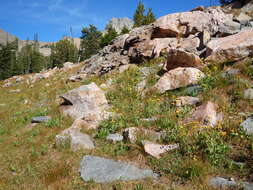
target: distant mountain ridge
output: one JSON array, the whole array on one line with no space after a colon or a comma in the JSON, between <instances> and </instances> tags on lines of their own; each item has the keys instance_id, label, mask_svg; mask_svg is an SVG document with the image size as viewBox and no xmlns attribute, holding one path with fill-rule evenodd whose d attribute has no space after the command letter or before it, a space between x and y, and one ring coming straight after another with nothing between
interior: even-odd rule
<instances>
[{"instance_id":1,"label":"distant mountain ridge","mask_svg":"<svg viewBox=\"0 0 253 190\"><path fill-rule=\"evenodd\" d=\"M35 41L31 40L20 40L18 37L7 32L2 29L0 29L0 44L6 44L8 42L12 42L18 39L19 51L28 43L29 44L31 44ZM39 41L39 52L43 54L45 56L50 56L51 54L51 50L50 46L57 42L43 42ZM80 38L73 38L73 42L75 46L79 49L80 48L81 40ZM63 39L67 39L69 40L72 38L68 37L64 37Z\"/></svg>"}]
</instances>

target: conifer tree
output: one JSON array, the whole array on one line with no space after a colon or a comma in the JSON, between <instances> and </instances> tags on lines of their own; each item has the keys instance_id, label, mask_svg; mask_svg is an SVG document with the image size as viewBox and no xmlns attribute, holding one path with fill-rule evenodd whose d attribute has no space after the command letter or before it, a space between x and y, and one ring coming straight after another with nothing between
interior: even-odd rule
<instances>
[{"instance_id":1,"label":"conifer tree","mask_svg":"<svg viewBox=\"0 0 253 190\"><path fill-rule=\"evenodd\" d=\"M128 34L130 31L128 27L124 26L121 32L121 35L126 34Z\"/></svg>"},{"instance_id":2,"label":"conifer tree","mask_svg":"<svg viewBox=\"0 0 253 190\"><path fill-rule=\"evenodd\" d=\"M81 43L81 47L80 52L81 60L84 60L89 58L93 55L97 53L101 48L100 49L102 33L99 31L98 30L94 25L89 25L91 26L82 29L82 34L81 39L82 39Z\"/></svg>"},{"instance_id":3,"label":"conifer tree","mask_svg":"<svg viewBox=\"0 0 253 190\"><path fill-rule=\"evenodd\" d=\"M146 16L145 17L144 21L144 25L147 25L152 23L155 22L156 19L154 14L153 13L151 8L149 8Z\"/></svg>"},{"instance_id":4,"label":"conifer tree","mask_svg":"<svg viewBox=\"0 0 253 190\"><path fill-rule=\"evenodd\" d=\"M149 8L146 15L145 14L145 7L143 3L141 2L143 1L139 1L139 3L134 15L134 27L139 27L143 25L147 25L154 22L156 19L154 14L153 13L151 8Z\"/></svg>"},{"instance_id":5,"label":"conifer tree","mask_svg":"<svg viewBox=\"0 0 253 190\"><path fill-rule=\"evenodd\" d=\"M143 25L145 18L144 14L145 12L145 8L143 3L141 2L143 1L139 1L139 3L135 12L134 17L134 27L139 27Z\"/></svg>"},{"instance_id":6,"label":"conifer tree","mask_svg":"<svg viewBox=\"0 0 253 190\"><path fill-rule=\"evenodd\" d=\"M75 62L77 61L78 51L74 44L72 40L66 38L61 40L54 45L52 45L51 50L51 55L52 67L63 67L63 64L66 62Z\"/></svg>"},{"instance_id":7,"label":"conifer tree","mask_svg":"<svg viewBox=\"0 0 253 190\"><path fill-rule=\"evenodd\" d=\"M100 47L102 48L110 44L110 42L118 36L118 34L114 28L110 25L107 30L107 33L101 37Z\"/></svg>"},{"instance_id":8,"label":"conifer tree","mask_svg":"<svg viewBox=\"0 0 253 190\"><path fill-rule=\"evenodd\" d=\"M13 65L14 66L16 62L16 52L18 48L18 44L16 39L14 42L9 42L7 41L6 45L0 45L0 80L3 80L8 78L12 76Z\"/></svg>"}]
</instances>

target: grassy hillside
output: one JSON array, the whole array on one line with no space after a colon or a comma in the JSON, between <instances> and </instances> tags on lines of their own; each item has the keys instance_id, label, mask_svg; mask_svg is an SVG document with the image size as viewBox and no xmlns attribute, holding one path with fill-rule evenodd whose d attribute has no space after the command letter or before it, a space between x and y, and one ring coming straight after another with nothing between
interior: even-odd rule
<instances>
[{"instance_id":1,"label":"grassy hillside","mask_svg":"<svg viewBox=\"0 0 253 190\"><path fill-rule=\"evenodd\" d=\"M201 90L190 91L186 88L171 91L161 95L151 91L147 96L143 97L136 91L136 86L141 80L141 74L139 70L142 67L150 67L156 71L148 76L148 86L153 85L157 80L156 74L159 70L158 64L161 60L157 59L145 63L136 68L131 68L123 73L113 73L98 77L91 77L76 83L66 83L67 77L76 72L78 68L65 72L59 72L50 78L36 82L33 86L26 84L18 84L12 87L0 88L0 189L7 190L17 189L24 190L45 190L59 190L82 189L98 190L103 189L122 190L126 189L143 190L162 189L166 190L179 189L197 190L195 189L212 190L207 184L210 177L217 176L231 177L244 181L251 181L253 161L252 155L253 151L253 138L245 134L239 126L253 111L253 100L244 100L243 95L244 90L252 86L253 69L248 69L252 62L252 58L235 64L211 65L204 68L205 77L200 83ZM117 115L101 123L99 130L84 131L93 136L97 147L90 151L71 152L68 147L60 149L55 147L55 136L65 129L70 127L73 121L69 118L63 117L59 110L57 96L82 85L94 82L99 86L104 83L111 78L113 82L110 89L105 89L108 101L112 105L111 110ZM86 183L80 179L79 170L81 158L87 154L120 160L135 164L144 168L150 168L162 176L157 180L153 181L149 180L129 182L118 182L100 185L93 182ZM156 130L165 130L167 134L165 139L160 143L180 143L180 148L172 152L168 152L159 160L147 155L144 151L139 138L137 144L131 144L127 142L113 144L104 139L109 133L118 132L127 127L143 127ZM184 125L183 122L193 108L192 106L178 107L174 106L174 100L181 95L198 96L203 103L209 100L219 104L219 111L223 113L225 119L215 128L206 128L201 130L194 124ZM45 124L31 125L31 117L49 114L53 119ZM240 69L240 74L222 77L221 74L227 66ZM143 118L157 117L156 121L144 121ZM20 89L21 93L10 93L15 89Z\"/></svg>"}]
</instances>

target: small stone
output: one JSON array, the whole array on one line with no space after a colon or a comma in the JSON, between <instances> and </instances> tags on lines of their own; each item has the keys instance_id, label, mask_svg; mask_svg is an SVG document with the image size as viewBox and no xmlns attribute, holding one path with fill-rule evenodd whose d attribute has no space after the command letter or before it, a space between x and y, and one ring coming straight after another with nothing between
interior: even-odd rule
<instances>
[{"instance_id":1,"label":"small stone","mask_svg":"<svg viewBox=\"0 0 253 190\"><path fill-rule=\"evenodd\" d=\"M253 116L250 117L241 124L240 126L243 127L243 128L245 131L247 135L249 135L253 134Z\"/></svg>"},{"instance_id":2,"label":"small stone","mask_svg":"<svg viewBox=\"0 0 253 190\"><path fill-rule=\"evenodd\" d=\"M220 177L214 177L216 178L212 178L209 183L210 183L210 185L216 188L220 188L221 189L235 187L237 186L237 183L234 181L230 181L224 178Z\"/></svg>"},{"instance_id":3,"label":"small stone","mask_svg":"<svg viewBox=\"0 0 253 190\"><path fill-rule=\"evenodd\" d=\"M229 69L227 70L220 75L224 78L229 76L236 75L240 73L240 70L238 69Z\"/></svg>"},{"instance_id":4,"label":"small stone","mask_svg":"<svg viewBox=\"0 0 253 190\"><path fill-rule=\"evenodd\" d=\"M19 89L15 89L17 90L11 90L8 92L13 93L18 93L22 91Z\"/></svg>"},{"instance_id":5,"label":"small stone","mask_svg":"<svg viewBox=\"0 0 253 190\"><path fill-rule=\"evenodd\" d=\"M199 98L187 96L181 96L183 97L178 97L175 101L177 107L179 107L189 105L195 105L200 102Z\"/></svg>"},{"instance_id":6,"label":"small stone","mask_svg":"<svg viewBox=\"0 0 253 190\"><path fill-rule=\"evenodd\" d=\"M162 153L163 154L167 152L172 150L177 149L179 148L179 144L175 144L167 145L156 144L152 142L148 141L143 141L142 143L144 147L145 152L154 157L158 159L160 159Z\"/></svg>"},{"instance_id":7,"label":"small stone","mask_svg":"<svg viewBox=\"0 0 253 190\"><path fill-rule=\"evenodd\" d=\"M82 179L87 182L92 180L93 181L97 183L107 183L120 180L121 181L127 181L143 179L148 178L157 178L157 174L155 174L152 170L148 170L140 169L134 166L127 163L99 157L91 156L87 155L89 156L84 156L82 161L81 162L80 170L81 176Z\"/></svg>"},{"instance_id":8,"label":"small stone","mask_svg":"<svg viewBox=\"0 0 253 190\"><path fill-rule=\"evenodd\" d=\"M143 80L137 84L136 87L137 91L140 92L145 89L145 88L147 81L145 80Z\"/></svg>"},{"instance_id":9,"label":"small stone","mask_svg":"<svg viewBox=\"0 0 253 190\"><path fill-rule=\"evenodd\" d=\"M0 104L0 107L2 107L6 106L6 104Z\"/></svg>"},{"instance_id":10,"label":"small stone","mask_svg":"<svg viewBox=\"0 0 253 190\"><path fill-rule=\"evenodd\" d=\"M141 69L139 70L142 75L142 77L146 77L151 74L155 72L155 70L153 68L149 67L141 67L143 68L139 68Z\"/></svg>"},{"instance_id":11,"label":"small stone","mask_svg":"<svg viewBox=\"0 0 253 190\"><path fill-rule=\"evenodd\" d=\"M244 91L244 98L247 99L251 99L252 101L253 97L253 89L248 89Z\"/></svg>"},{"instance_id":12,"label":"small stone","mask_svg":"<svg viewBox=\"0 0 253 190\"><path fill-rule=\"evenodd\" d=\"M77 74L79 75L74 75L70 77L69 77L68 81L73 82L78 82L86 78L87 78L87 74Z\"/></svg>"},{"instance_id":13,"label":"small stone","mask_svg":"<svg viewBox=\"0 0 253 190\"><path fill-rule=\"evenodd\" d=\"M106 141L107 140L115 142L118 142L123 141L123 136L119 134L110 134L106 137Z\"/></svg>"},{"instance_id":14,"label":"small stone","mask_svg":"<svg viewBox=\"0 0 253 190\"><path fill-rule=\"evenodd\" d=\"M132 128L128 128L123 131L123 136L125 140L129 140L131 143L135 143L136 142L138 138L142 138L154 141L162 139L164 137L165 133L161 132L158 132L151 130L141 128L131 127Z\"/></svg>"},{"instance_id":15,"label":"small stone","mask_svg":"<svg viewBox=\"0 0 253 190\"><path fill-rule=\"evenodd\" d=\"M189 95L193 96L199 94L201 91L202 93L202 89L203 90L201 86L197 85L193 85L195 86L190 86L186 88L186 94Z\"/></svg>"},{"instance_id":16,"label":"small stone","mask_svg":"<svg viewBox=\"0 0 253 190\"><path fill-rule=\"evenodd\" d=\"M153 117L149 118L145 118L141 119L141 121L148 122L153 122L157 120L157 117Z\"/></svg>"},{"instance_id":17,"label":"small stone","mask_svg":"<svg viewBox=\"0 0 253 190\"><path fill-rule=\"evenodd\" d=\"M57 135L56 136L56 146L59 147L65 147L68 145L70 145L71 150L74 152L79 150L88 149L94 149L95 147L95 146L92 140L89 136L89 135L82 133L76 128L72 127L63 131L61 134Z\"/></svg>"},{"instance_id":18,"label":"small stone","mask_svg":"<svg viewBox=\"0 0 253 190\"><path fill-rule=\"evenodd\" d=\"M32 119L32 123L45 123L49 122L52 118L49 116L40 116L36 117L33 117Z\"/></svg>"}]
</instances>

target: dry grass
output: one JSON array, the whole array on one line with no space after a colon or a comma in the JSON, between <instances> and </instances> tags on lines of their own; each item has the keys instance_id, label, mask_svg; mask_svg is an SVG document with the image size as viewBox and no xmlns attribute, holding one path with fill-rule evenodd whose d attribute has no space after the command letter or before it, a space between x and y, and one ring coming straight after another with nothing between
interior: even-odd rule
<instances>
[{"instance_id":1,"label":"dry grass","mask_svg":"<svg viewBox=\"0 0 253 190\"><path fill-rule=\"evenodd\" d=\"M0 189L7 190L17 189L24 190L41 189L58 190L83 189L102 190L106 189L121 190L147 190L158 189L167 190L194 189L212 190L207 184L209 176L218 175L247 179L253 162L251 158L252 150L252 139L241 132L238 126L244 117L237 114L241 112L253 112L252 102L242 99L241 92L248 86L238 79L250 79L245 74L232 78L235 82L229 84L228 80L217 77L221 70L210 68L204 71L210 75L210 80L203 81L206 90L198 95L203 102L211 100L218 104L220 111L224 112L224 122L216 129L210 129L195 133L191 128L184 128L179 125L179 121L184 119L193 107L176 108L172 103L176 97L185 93L184 89L159 95L152 92L148 97L142 99L134 87L141 79L138 69L129 70L121 74L106 75L102 77L93 77L78 83L65 83L68 76L76 72L77 68L66 73L61 72L49 79L36 82L33 88L26 84L19 84L15 86L6 88L0 88L0 104L7 104L0 107ZM112 78L114 83L108 92L107 97L112 106L112 110L117 113L119 117L103 122L99 131L89 131L90 135L96 133L96 149L91 151L82 151L74 153L67 149L57 149L54 144L56 135L66 128L70 127L72 120L61 115L56 99L57 96L81 85L94 81L98 84L104 83L108 78ZM162 176L156 181L151 180L127 182L116 182L109 184L96 184L92 182L83 182L80 177L78 169L82 157L87 154L120 160L132 163L143 168L151 168ZM183 146L179 150L166 154L160 161L147 155L140 144L132 145L128 143L120 143L112 144L106 141L102 132L119 132L124 128L133 126L167 131L168 137L160 143L179 143ZM39 115L51 115L54 121L52 125L40 124L33 127L29 126L32 117ZM229 160L241 161L246 163L247 168L240 169L231 167L225 164L211 164L222 158ZM221 143L235 147L226 154L214 152L218 150L222 151ZM140 119L155 116L159 119L155 122L144 122ZM149 75L149 86L156 81L154 75ZM206 151L214 150L213 154L217 154L218 158L213 158ZM21 93L9 93L14 89L21 89ZM153 60L150 66L159 71ZM214 143L214 147L204 147L209 143ZM219 135L221 131L226 131L226 136ZM244 64L236 66L245 70ZM216 144L216 140L220 140L221 144ZM29 100L27 104L23 104L25 100ZM48 88L45 83L50 84Z\"/></svg>"}]
</instances>

